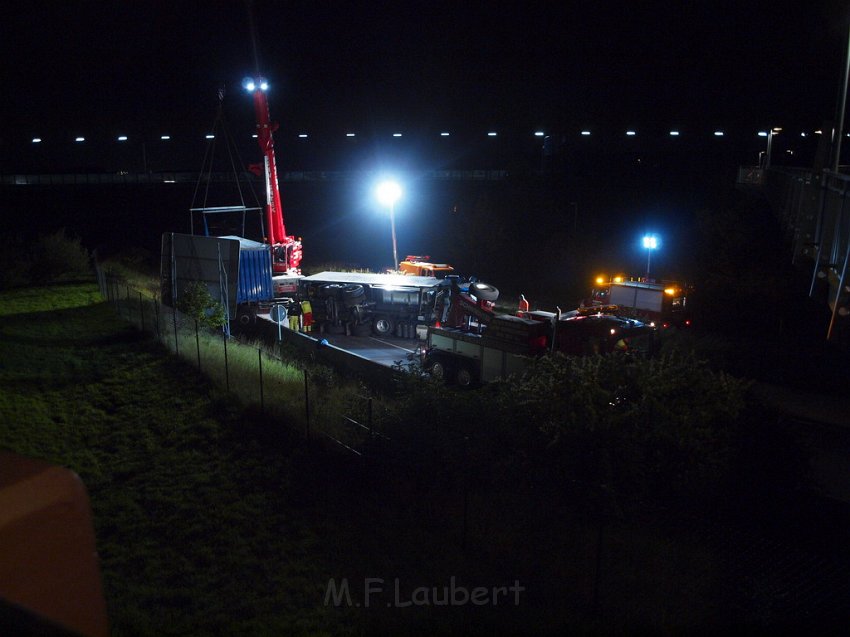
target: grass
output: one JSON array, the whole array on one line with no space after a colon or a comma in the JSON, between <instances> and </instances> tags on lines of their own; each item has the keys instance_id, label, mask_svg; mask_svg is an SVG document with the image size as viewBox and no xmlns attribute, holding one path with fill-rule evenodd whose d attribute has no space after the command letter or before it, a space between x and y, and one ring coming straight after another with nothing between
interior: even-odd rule
<instances>
[{"instance_id":1,"label":"grass","mask_svg":"<svg viewBox=\"0 0 850 637\"><path fill-rule=\"evenodd\" d=\"M91 283L3 293L0 383L0 447L25 455L42 458L75 469L89 489L111 623L116 634L208 633L256 634L259 627L322 632L327 623L318 584L327 580L315 531L289 507L291 472L302 461L303 443L259 419L244 419L241 408L183 363L165 355L165 350L116 317Z\"/></svg>"},{"instance_id":2,"label":"grass","mask_svg":"<svg viewBox=\"0 0 850 637\"><path fill-rule=\"evenodd\" d=\"M364 463L301 435L300 392L286 393L304 378L284 368L270 375L266 392L291 405L274 419L222 389L195 370L194 333L181 346L185 361L116 316L114 305L102 301L93 283L0 292L0 447L75 469L89 489L111 626L114 634L488 634L587 632L615 632L631 627L666 633L685 626L709 626L723 615L718 600L739 601L734 583L724 581L714 553L691 528L672 529L654 520L609 519L603 523L575 507L570 498L531 479L524 486L491 488L463 478L463 470L422 476L390 464ZM465 586L506 586L518 579L526 588L520 607L438 607L388 608L394 578L399 578L403 601L418 587L447 586L452 576ZM387 591L371 609L325 607L328 579L349 579L353 601L362 599L365 578L384 578ZM353 407L331 389L316 405L320 418L335 418L321 411ZM202 344L202 371L210 372L216 340ZM245 370L256 364L256 350L247 347Z\"/></svg>"}]
</instances>

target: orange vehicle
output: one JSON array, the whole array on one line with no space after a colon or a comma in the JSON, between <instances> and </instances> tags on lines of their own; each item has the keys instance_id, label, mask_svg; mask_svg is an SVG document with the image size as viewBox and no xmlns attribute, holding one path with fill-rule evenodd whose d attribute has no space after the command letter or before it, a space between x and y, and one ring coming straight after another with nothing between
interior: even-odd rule
<instances>
[{"instance_id":1,"label":"orange vehicle","mask_svg":"<svg viewBox=\"0 0 850 637\"><path fill-rule=\"evenodd\" d=\"M452 266L442 263L439 264L430 262L430 256L423 256L409 255L403 261L399 263L399 271L406 275L432 277L442 279L451 274L454 270Z\"/></svg>"}]
</instances>

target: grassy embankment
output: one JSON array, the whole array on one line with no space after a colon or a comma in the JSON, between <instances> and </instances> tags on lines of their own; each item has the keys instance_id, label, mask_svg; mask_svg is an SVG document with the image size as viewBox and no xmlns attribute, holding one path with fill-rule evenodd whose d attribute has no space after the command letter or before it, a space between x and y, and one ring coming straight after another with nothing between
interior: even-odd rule
<instances>
[{"instance_id":1,"label":"grassy embankment","mask_svg":"<svg viewBox=\"0 0 850 637\"><path fill-rule=\"evenodd\" d=\"M0 292L0 447L65 465L80 473L91 495L110 619L116 634L164 634L423 633L467 633L512 634L521 628L554 633L567 628L611 632L627 627L666 631L685 626L715 626L749 617L748 592L727 575L715 548L701 541L698 521L678 530L655 522L651 516L622 517L616 513L621 504L581 487L561 494L556 466L547 475L538 466L511 478L524 463L498 442L508 422L486 437L493 421L480 423L471 440L481 457L465 459L463 446L431 457L435 438L415 425L430 418L436 405L406 421L405 466L361 464L301 438L298 421L264 419L198 374L192 365L169 356L166 349L121 321L92 284L87 283ZM451 577L466 586L508 586L518 579L526 588L519 606L388 608L394 578L400 578L401 601L410 600L413 588L448 585ZM328 578L349 578L354 603L362 600L365 578L385 578L385 590L371 609L336 609L323 606ZM436 397L452 430L479 409L487 394L441 395ZM394 445L405 441L397 428Z\"/></svg>"},{"instance_id":2,"label":"grassy embankment","mask_svg":"<svg viewBox=\"0 0 850 637\"><path fill-rule=\"evenodd\" d=\"M475 484L451 484L436 488L431 476L416 485L397 481L380 469L364 474L346 459L304 442L284 425L252 416L165 350L118 319L91 283L3 292L0 385L0 447L67 466L79 473L90 491L111 624L116 634L209 633L243 634L393 630L408 632L426 626L445 631L449 626L490 627L594 625L593 598L596 527L533 494L477 491ZM604 559L599 607L617 607L614 624L631 621L667 625L684 621L702 591L713 585L702 551L680 544L670 553L668 541L634 528L606 533L609 554ZM391 600L392 578L401 577L402 600L410 598L413 587L448 585L451 576L468 585L509 586L518 577L529 588L519 608L470 607L351 610L323 607L327 579L349 577L355 602L362 593L364 577L387 578L387 590L380 603ZM697 570L687 578L687 593L671 599L680 575L629 603L628 593L662 572L671 574L682 562ZM470 503L467 535L462 532L464 501Z\"/></svg>"},{"instance_id":3,"label":"grassy embankment","mask_svg":"<svg viewBox=\"0 0 850 637\"><path fill-rule=\"evenodd\" d=\"M92 283L3 291L0 351L0 447L73 468L90 490L110 620L117 633L209 632L250 633L261 627L314 631L337 626L339 615L329 619L321 607L321 585L330 573L315 530L293 502L293 476L300 473L306 457L302 442L288 436L286 429L243 416L241 408L182 363L165 355L165 350L118 319Z\"/></svg>"}]
</instances>

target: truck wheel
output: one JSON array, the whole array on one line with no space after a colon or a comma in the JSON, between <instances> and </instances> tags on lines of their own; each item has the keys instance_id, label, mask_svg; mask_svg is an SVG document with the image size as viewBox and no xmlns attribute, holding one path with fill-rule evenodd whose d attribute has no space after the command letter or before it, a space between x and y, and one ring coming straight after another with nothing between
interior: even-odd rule
<instances>
[{"instance_id":1,"label":"truck wheel","mask_svg":"<svg viewBox=\"0 0 850 637\"><path fill-rule=\"evenodd\" d=\"M477 298L477 299L485 301L496 301L499 296L499 290L493 286L486 283L479 282L475 282L469 284L469 293Z\"/></svg>"},{"instance_id":2,"label":"truck wheel","mask_svg":"<svg viewBox=\"0 0 850 637\"><path fill-rule=\"evenodd\" d=\"M435 361L432 365L430 369L430 374L433 379L439 382L448 383L448 374L446 369L443 363L439 361Z\"/></svg>"},{"instance_id":3,"label":"truck wheel","mask_svg":"<svg viewBox=\"0 0 850 637\"><path fill-rule=\"evenodd\" d=\"M357 305L365 295L365 291L362 285L356 284L347 284L342 288L341 295L343 302L347 305Z\"/></svg>"},{"instance_id":4,"label":"truck wheel","mask_svg":"<svg viewBox=\"0 0 850 637\"><path fill-rule=\"evenodd\" d=\"M379 316L374 319L373 325L373 329L376 334L382 336L387 336L392 335L395 326L394 322L391 318L384 316Z\"/></svg>"},{"instance_id":5,"label":"truck wheel","mask_svg":"<svg viewBox=\"0 0 850 637\"><path fill-rule=\"evenodd\" d=\"M337 298L346 286L340 283L328 283L320 286L317 292L319 296L330 298Z\"/></svg>"},{"instance_id":6,"label":"truck wheel","mask_svg":"<svg viewBox=\"0 0 850 637\"><path fill-rule=\"evenodd\" d=\"M463 365L456 371L455 381L459 387L464 388L472 387L475 382L475 378L471 370L467 366Z\"/></svg>"}]
</instances>

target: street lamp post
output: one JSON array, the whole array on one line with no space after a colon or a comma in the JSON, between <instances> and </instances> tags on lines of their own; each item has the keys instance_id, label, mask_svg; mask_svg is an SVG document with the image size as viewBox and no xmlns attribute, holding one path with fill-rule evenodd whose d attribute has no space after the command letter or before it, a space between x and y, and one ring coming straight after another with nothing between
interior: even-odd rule
<instances>
[{"instance_id":1,"label":"street lamp post","mask_svg":"<svg viewBox=\"0 0 850 637\"><path fill-rule=\"evenodd\" d=\"M783 130L779 127L773 127L768 133L768 137L766 153L765 168L770 168L771 164L772 148L772 143L773 137Z\"/></svg>"},{"instance_id":2,"label":"street lamp post","mask_svg":"<svg viewBox=\"0 0 850 637\"><path fill-rule=\"evenodd\" d=\"M393 269L398 269L398 258L396 234L394 219L394 206L396 202L400 197L402 193L401 187L398 183L391 181L386 181L379 184L376 191L377 198L383 204L389 207L393 248Z\"/></svg>"},{"instance_id":3,"label":"street lamp post","mask_svg":"<svg viewBox=\"0 0 850 637\"><path fill-rule=\"evenodd\" d=\"M646 277L647 281L649 280L651 260L651 255L652 251L658 247L658 238L654 235L647 235L643 237L643 247L647 249L647 262Z\"/></svg>"}]
</instances>

